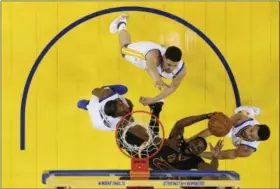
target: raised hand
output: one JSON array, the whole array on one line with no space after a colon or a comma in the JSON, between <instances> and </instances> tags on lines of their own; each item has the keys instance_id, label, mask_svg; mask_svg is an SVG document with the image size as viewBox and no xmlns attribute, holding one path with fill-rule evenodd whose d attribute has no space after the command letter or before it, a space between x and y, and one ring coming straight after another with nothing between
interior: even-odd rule
<instances>
[{"instance_id":1,"label":"raised hand","mask_svg":"<svg viewBox=\"0 0 280 189\"><path fill-rule=\"evenodd\" d=\"M162 79L160 79L155 82L155 86L160 90L161 90L166 87L171 87L169 85L165 83Z\"/></svg>"},{"instance_id":2,"label":"raised hand","mask_svg":"<svg viewBox=\"0 0 280 189\"><path fill-rule=\"evenodd\" d=\"M145 106L146 105L148 105L154 103L152 98L148 97L140 97L139 101L141 104Z\"/></svg>"},{"instance_id":3,"label":"raised hand","mask_svg":"<svg viewBox=\"0 0 280 189\"><path fill-rule=\"evenodd\" d=\"M214 158L218 158L219 155L223 146L223 140L219 140L216 144L216 145L214 148L210 142L210 148L212 155Z\"/></svg>"}]
</instances>

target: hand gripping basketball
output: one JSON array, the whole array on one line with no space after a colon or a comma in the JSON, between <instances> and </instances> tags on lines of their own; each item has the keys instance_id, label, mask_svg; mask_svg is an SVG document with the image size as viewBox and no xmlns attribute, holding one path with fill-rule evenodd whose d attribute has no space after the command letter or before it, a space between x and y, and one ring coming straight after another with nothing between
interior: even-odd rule
<instances>
[{"instance_id":1,"label":"hand gripping basketball","mask_svg":"<svg viewBox=\"0 0 280 189\"><path fill-rule=\"evenodd\" d=\"M208 128L211 134L218 137L222 137L227 135L230 131L233 125L229 117L223 113L219 112L215 113L211 114L213 115L209 115L210 118L208 124Z\"/></svg>"}]
</instances>

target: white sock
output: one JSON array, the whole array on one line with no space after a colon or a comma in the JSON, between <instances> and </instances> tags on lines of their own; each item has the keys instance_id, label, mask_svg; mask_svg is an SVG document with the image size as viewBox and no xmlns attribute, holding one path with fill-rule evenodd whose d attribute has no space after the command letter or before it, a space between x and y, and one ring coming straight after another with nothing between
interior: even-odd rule
<instances>
[{"instance_id":1,"label":"white sock","mask_svg":"<svg viewBox=\"0 0 280 189\"><path fill-rule=\"evenodd\" d=\"M124 29L128 29L126 27L126 25L127 24L123 23L118 27L118 30L119 32Z\"/></svg>"}]
</instances>

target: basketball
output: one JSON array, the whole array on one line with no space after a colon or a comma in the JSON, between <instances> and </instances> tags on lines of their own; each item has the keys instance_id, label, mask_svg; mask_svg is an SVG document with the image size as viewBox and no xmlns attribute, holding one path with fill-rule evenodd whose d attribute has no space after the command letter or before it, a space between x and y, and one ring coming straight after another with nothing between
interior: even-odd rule
<instances>
[{"instance_id":1,"label":"basketball","mask_svg":"<svg viewBox=\"0 0 280 189\"><path fill-rule=\"evenodd\" d=\"M222 113L217 113L213 115L212 115L208 123L208 128L211 134L218 137L222 137L227 135L230 131L232 127L232 124L230 118L226 115Z\"/></svg>"}]
</instances>

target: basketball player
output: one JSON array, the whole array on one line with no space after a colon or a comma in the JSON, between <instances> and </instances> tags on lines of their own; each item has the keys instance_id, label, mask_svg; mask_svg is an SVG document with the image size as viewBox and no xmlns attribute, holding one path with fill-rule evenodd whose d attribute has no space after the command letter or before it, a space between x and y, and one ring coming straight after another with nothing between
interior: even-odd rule
<instances>
[{"instance_id":1,"label":"basketball player","mask_svg":"<svg viewBox=\"0 0 280 189\"><path fill-rule=\"evenodd\" d=\"M251 155L256 151L260 141L264 141L270 138L270 130L268 126L260 123L253 117L260 115L260 109L256 107L245 106L241 106L236 109L234 114L231 118L232 124L233 122L233 127L230 132L227 136L231 138L234 146L236 147L235 149L225 150L220 153L218 157L220 159L234 159L240 157L247 157ZM212 135L207 128L195 136L200 136L205 138ZM209 159L211 159L211 153L207 152L202 153L202 157Z\"/></svg>"},{"instance_id":2,"label":"basketball player","mask_svg":"<svg viewBox=\"0 0 280 189\"><path fill-rule=\"evenodd\" d=\"M91 100L80 100L77 105L80 109L87 110L89 114L94 128L105 131L111 131L115 130L117 124L121 119L124 115L132 111L133 105L131 101L122 97L128 90L126 86L120 85L112 85L108 86L104 86L100 88L95 88L92 92L92 96Z\"/></svg>"},{"instance_id":3,"label":"basketball player","mask_svg":"<svg viewBox=\"0 0 280 189\"><path fill-rule=\"evenodd\" d=\"M218 141L215 147L210 144L211 152L211 156L212 160L211 163L206 163L199 155L206 150L207 146L206 140L201 137L197 137L190 140L185 140L183 137L184 132L184 128L189 126L200 121L209 119L213 114L213 113L196 116L192 116L184 118L176 122L168 138L169 139L165 139L164 144L162 148L150 161L150 168L155 169L168 170L172 169L187 170L193 169L204 170L218 170L218 160L217 158L219 155L223 145L223 141ZM141 132L142 127L136 128L129 129L126 137L127 142L134 145L140 146L143 142L147 141L149 136L140 133L144 133L147 131ZM158 118L162 108L163 102L159 102L152 105L150 105L151 111ZM155 119L152 118L149 125L158 125ZM158 132L156 129L152 132Z\"/></svg>"},{"instance_id":4,"label":"basketball player","mask_svg":"<svg viewBox=\"0 0 280 189\"><path fill-rule=\"evenodd\" d=\"M186 74L186 70L184 62L181 60L182 56L181 50L177 47L171 46L166 49L160 45L153 42L144 41L140 42L131 43L130 35L127 29L127 23L128 15L123 14L113 20L110 25L110 33L118 33L120 46L122 50L122 54L125 59L133 64L138 67L147 71L154 81L157 88L161 90L163 89L161 93L153 98L147 97L141 97L140 101L143 105L147 105L155 103L167 97L177 89L182 81ZM161 78L172 79L171 85L167 85Z\"/></svg>"}]
</instances>

